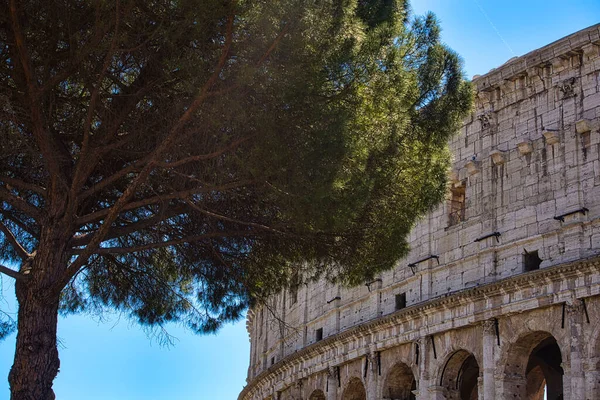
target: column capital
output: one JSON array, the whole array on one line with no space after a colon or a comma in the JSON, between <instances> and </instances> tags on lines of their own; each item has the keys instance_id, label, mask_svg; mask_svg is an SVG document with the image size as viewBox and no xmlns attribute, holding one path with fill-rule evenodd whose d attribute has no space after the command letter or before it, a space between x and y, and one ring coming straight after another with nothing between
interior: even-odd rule
<instances>
[{"instance_id":1,"label":"column capital","mask_svg":"<svg viewBox=\"0 0 600 400\"><path fill-rule=\"evenodd\" d=\"M328 366L326 372L326 373L329 378L336 377L336 370L335 366Z\"/></svg>"},{"instance_id":2,"label":"column capital","mask_svg":"<svg viewBox=\"0 0 600 400\"><path fill-rule=\"evenodd\" d=\"M575 299L571 302L566 302L566 309L567 313L571 314L576 313L583 313L583 305L582 301L578 299Z\"/></svg>"},{"instance_id":3,"label":"column capital","mask_svg":"<svg viewBox=\"0 0 600 400\"><path fill-rule=\"evenodd\" d=\"M365 354L368 360L368 363L369 369L372 373L377 371L377 366L378 360L377 351L371 351Z\"/></svg>"},{"instance_id":4,"label":"column capital","mask_svg":"<svg viewBox=\"0 0 600 400\"><path fill-rule=\"evenodd\" d=\"M482 325L484 334L493 335L497 334L496 333L496 327L497 321L498 320L494 319L483 320Z\"/></svg>"}]
</instances>

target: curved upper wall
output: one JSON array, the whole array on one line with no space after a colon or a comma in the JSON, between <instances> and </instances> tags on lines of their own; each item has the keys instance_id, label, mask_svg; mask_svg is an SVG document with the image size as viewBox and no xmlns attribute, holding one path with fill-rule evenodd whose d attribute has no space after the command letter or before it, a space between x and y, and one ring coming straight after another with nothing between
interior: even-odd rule
<instances>
[{"instance_id":1,"label":"curved upper wall","mask_svg":"<svg viewBox=\"0 0 600 400\"><path fill-rule=\"evenodd\" d=\"M298 288L297 293L284 292L272 298L268 307L258 307L248 312L247 326L251 340L250 365L247 378L250 384L280 364L281 360L318 341L371 320L396 312L398 308L422 304L467 289L496 282L535 269L542 269L598 255L600 250L600 31L600 23L509 62L473 80L477 92L475 110L449 144L455 158L451 178L451 188L447 201L422 219L410 234L411 253L393 269L367 285L353 288L342 288L322 281Z\"/></svg>"}]
</instances>

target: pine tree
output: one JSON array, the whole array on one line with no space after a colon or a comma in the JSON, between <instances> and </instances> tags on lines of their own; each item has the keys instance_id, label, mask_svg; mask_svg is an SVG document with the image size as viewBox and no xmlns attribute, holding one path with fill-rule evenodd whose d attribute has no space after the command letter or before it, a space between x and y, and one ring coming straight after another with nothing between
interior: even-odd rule
<instances>
[{"instance_id":1,"label":"pine tree","mask_svg":"<svg viewBox=\"0 0 600 400\"><path fill-rule=\"evenodd\" d=\"M58 313L96 312L118 309L145 326L159 328L170 322L182 322L197 332L213 332L224 322L237 319L248 306L294 281L300 264L310 278L324 277L355 285L390 267L408 251L405 239L416 219L443 198L449 158L446 143L470 108L472 93L464 80L459 57L440 43L439 28L433 15L412 18L406 0L319 0L239 1L203 0L29 1L3 0L0 7L0 259L0 272L15 280L18 305L16 356L9 377L12 400L53 400L52 383L60 367L55 333ZM0 320L4 335L14 327L13 320Z\"/></svg>"}]
</instances>

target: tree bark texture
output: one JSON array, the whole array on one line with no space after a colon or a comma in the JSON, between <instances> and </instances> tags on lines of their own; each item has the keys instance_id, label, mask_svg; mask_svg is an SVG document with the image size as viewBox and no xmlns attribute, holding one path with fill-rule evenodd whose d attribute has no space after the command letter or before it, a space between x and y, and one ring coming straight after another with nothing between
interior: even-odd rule
<instances>
[{"instance_id":1,"label":"tree bark texture","mask_svg":"<svg viewBox=\"0 0 600 400\"><path fill-rule=\"evenodd\" d=\"M9 381L11 389L11 400L54 400L55 396L51 386L58 372L60 363L58 354L57 343L58 298L54 301L47 303L36 294L32 284L26 288L18 288L21 284L17 283L17 296L19 301L18 322L18 330L14 363L9 374Z\"/></svg>"},{"instance_id":2,"label":"tree bark texture","mask_svg":"<svg viewBox=\"0 0 600 400\"><path fill-rule=\"evenodd\" d=\"M67 241L62 237L57 237L56 232L64 232L64 230L53 231L48 229L48 235L42 235L38 249L31 261L31 268L26 280L16 281L16 295L19 306L18 313L18 330L14 363L9 374L9 381L11 393L11 400L55 400L55 395L52 388L53 381L57 375L60 364L57 346L57 333L58 311L60 293L52 289L64 271L67 263L65 248Z\"/></svg>"}]
</instances>

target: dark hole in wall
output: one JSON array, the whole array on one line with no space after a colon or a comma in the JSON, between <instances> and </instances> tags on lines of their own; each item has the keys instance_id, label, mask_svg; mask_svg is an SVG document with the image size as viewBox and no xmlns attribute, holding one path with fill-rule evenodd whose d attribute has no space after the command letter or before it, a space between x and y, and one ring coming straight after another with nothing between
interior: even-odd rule
<instances>
[{"instance_id":1,"label":"dark hole in wall","mask_svg":"<svg viewBox=\"0 0 600 400\"><path fill-rule=\"evenodd\" d=\"M450 189L451 198L449 203L448 226L452 226L464 221L465 219L465 212L466 190L464 182L460 187L454 187Z\"/></svg>"},{"instance_id":2,"label":"dark hole in wall","mask_svg":"<svg viewBox=\"0 0 600 400\"><path fill-rule=\"evenodd\" d=\"M523 254L523 258L524 272L530 272L528 271L538 270L542 261L538 254L538 253L537 249L536 251L526 252Z\"/></svg>"},{"instance_id":3,"label":"dark hole in wall","mask_svg":"<svg viewBox=\"0 0 600 400\"><path fill-rule=\"evenodd\" d=\"M588 149L591 145L591 140L590 133L589 131L581 134L582 149L584 160L588 159L587 158L587 155Z\"/></svg>"},{"instance_id":4,"label":"dark hole in wall","mask_svg":"<svg viewBox=\"0 0 600 400\"><path fill-rule=\"evenodd\" d=\"M315 332L315 337L316 341L319 341L323 339L323 328L318 328Z\"/></svg>"},{"instance_id":5,"label":"dark hole in wall","mask_svg":"<svg viewBox=\"0 0 600 400\"><path fill-rule=\"evenodd\" d=\"M398 310L402 309L406 307L406 293L395 294L395 309Z\"/></svg>"}]
</instances>

